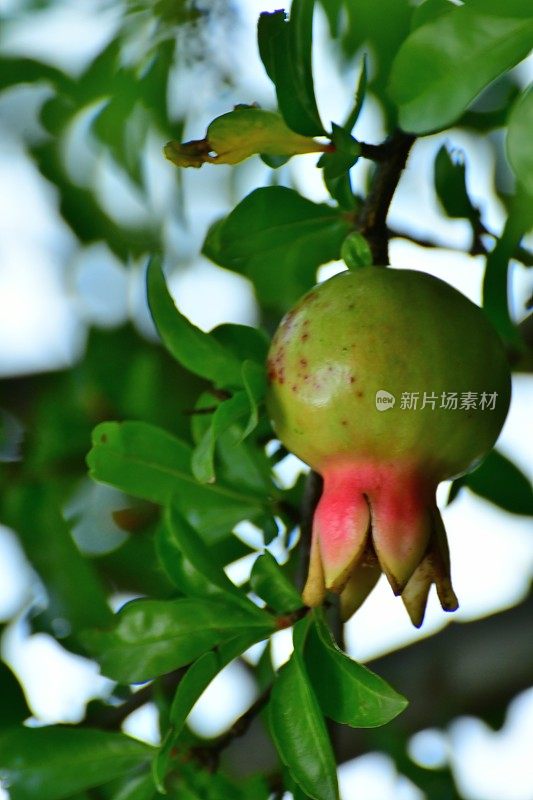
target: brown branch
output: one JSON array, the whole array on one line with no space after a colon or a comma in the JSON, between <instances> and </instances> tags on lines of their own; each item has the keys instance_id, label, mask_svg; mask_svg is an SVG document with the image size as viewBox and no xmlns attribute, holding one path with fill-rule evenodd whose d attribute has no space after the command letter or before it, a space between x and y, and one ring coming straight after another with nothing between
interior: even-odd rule
<instances>
[{"instance_id":1,"label":"brown branch","mask_svg":"<svg viewBox=\"0 0 533 800\"><path fill-rule=\"evenodd\" d=\"M390 204L404 168L411 148L415 140L414 136L397 131L380 147L386 148L387 157L379 163L372 180L370 190L356 221L356 227L366 238L370 246L375 264L384 265L389 264L388 247L389 236L386 221Z\"/></svg>"},{"instance_id":2,"label":"brown branch","mask_svg":"<svg viewBox=\"0 0 533 800\"><path fill-rule=\"evenodd\" d=\"M422 247L431 249L436 248L442 248L459 252L464 252L463 248L460 248L423 237L419 237L408 232L390 228L388 230L389 238L400 238ZM521 263L528 267L533 266L533 253L523 246L518 246L513 253L513 257ZM487 255L489 251L485 246L479 237L475 235L473 243L469 251L469 255ZM497 239L495 234L488 230L484 225L480 224L479 230L479 234L487 235Z\"/></svg>"},{"instance_id":3,"label":"brown branch","mask_svg":"<svg viewBox=\"0 0 533 800\"><path fill-rule=\"evenodd\" d=\"M217 767L222 753L236 738L242 737L249 729L253 722L269 701L272 689L272 684L262 692L246 712L244 712L226 732L207 744L195 747L191 751L191 755L213 772Z\"/></svg>"},{"instance_id":4,"label":"brown branch","mask_svg":"<svg viewBox=\"0 0 533 800\"><path fill-rule=\"evenodd\" d=\"M518 606L482 619L470 622L453 622L436 634L371 661L368 666L410 700L409 707L382 730L385 735L404 741L412 734L427 727L446 727L450 721L464 714L477 716L494 722L494 714L498 711L500 724L509 703L519 693L530 687L533 667L533 651L530 645L530 633L533 604L533 595ZM253 726L246 740L226 753L225 762L228 768L237 775L249 774L251 764L265 773L278 767L277 757L262 727ZM375 735L382 729L355 729L343 725L338 731L339 763L343 763L373 749L380 749Z\"/></svg>"},{"instance_id":5,"label":"brown branch","mask_svg":"<svg viewBox=\"0 0 533 800\"><path fill-rule=\"evenodd\" d=\"M105 730L120 730L123 722L134 711L152 701L156 684L152 683L134 693L118 706L97 706L90 710L80 725L84 727L93 727ZM172 696L185 673L186 668L180 668L160 677L157 681L157 685L165 695Z\"/></svg>"}]
</instances>

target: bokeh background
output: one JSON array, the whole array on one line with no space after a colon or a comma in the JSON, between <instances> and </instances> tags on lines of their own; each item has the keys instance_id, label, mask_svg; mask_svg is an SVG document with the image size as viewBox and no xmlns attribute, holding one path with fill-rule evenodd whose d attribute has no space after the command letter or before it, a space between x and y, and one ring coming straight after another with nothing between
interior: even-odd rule
<instances>
[{"instance_id":1,"label":"bokeh background","mask_svg":"<svg viewBox=\"0 0 533 800\"><path fill-rule=\"evenodd\" d=\"M193 2L94 0L28 2L0 1L0 409L2 416L1 460L8 464L20 460L28 435L48 456L55 440L67 455L75 421L61 415L58 394L70 384L57 377L71 374L82 395L93 353L110 350L117 389L129 394L130 415L143 417L145 405L180 389L159 376L158 391L146 392L151 371L138 359L132 371L133 341L156 342L144 295L144 272L150 251L164 252L171 290L182 312L206 331L224 321L262 323L250 282L218 267L199 254L207 228L255 187L275 182L294 187L315 202L328 200L314 156L300 156L274 172L255 157L236 167L209 167L179 172L161 156L167 138L201 139L210 120L241 102L275 108L274 90L260 64L255 37L257 15L280 7L276 0L245 0ZM345 630L349 653L380 671L426 668L426 683L411 686L431 704L442 690L454 711L446 724L433 728L430 706L410 744L411 759L426 768L451 768L460 796L468 800L532 800L533 687L524 691L524 669L533 678L532 644L526 624L533 567L533 532L530 518L504 511L466 489L446 508L447 485L439 495L450 540L454 583L462 607L450 620L432 595L423 629L413 630L401 605L382 581ZM462 128L418 140L390 210L390 224L400 235L391 242L392 265L424 270L445 279L480 304L483 257L470 255L469 223L444 216L433 187L433 159L445 140L466 161L468 191L490 232L501 232L506 214L493 183L505 180L500 131L497 126L489 136ZM30 622L47 604L46 593L14 530L0 524L0 613L2 657L23 684L33 725L80 721L89 699L105 696L111 686L94 663L62 647L62 619L55 619L55 628L38 630ZM90 558L108 559L128 536L108 520L118 501L112 491L80 479L64 511L77 547ZM324 120L341 120L349 107L360 69L360 53L342 54L332 39L322 7L316 12L314 69L319 107ZM424 795L377 750L349 760L339 768L343 798L416 800ZM208 736L224 730L254 700L255 685L242 665L232 664L219 676L194 709L190 724ZM531 478L532 377L522 371L514 377L512 407L497 448ZM363 141L379 143L384 135L383 111L370 94L354 134ZM523 321L532 283L525 267L513 262L510 278L514 320ZM533 61L522 62L484 101L492 111L509 92L530 82ZM149 704L130 716L123 728L133 736L157 742L156 709ZM305 467L290 455L277 466L279 481L290 486ZM278 665L290 655L290 633L275 636L274 656ZM352 171L354 187L363 193L369 165L361 160ZM259 548L259 531L244 523L237 535ZM250 556L231 568L237 581L250 567ZM319 268L320 281L344 267L336 262ZM112 599L115 609L132 596L118 590ZM417 245L410 237L435 242L438 248ZM91 518L79 514L84 503L94 511ZM464 713L477 703L483 714ZM430 676L437 663L443 672Z\"/></svg>"}]
</instances>

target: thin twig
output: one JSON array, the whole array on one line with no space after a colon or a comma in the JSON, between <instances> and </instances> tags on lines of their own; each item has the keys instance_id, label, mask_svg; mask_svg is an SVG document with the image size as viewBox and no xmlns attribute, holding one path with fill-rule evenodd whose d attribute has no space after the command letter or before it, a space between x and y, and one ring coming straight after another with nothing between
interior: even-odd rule
<instances>
[{"instance_id":1,"label":"thin twig","mask_svg":"<svg viewBox=\"0 0 533 800\"><path fill-rule=\"evenodd\" d=\"M389 238L400 238L425 248L432 249L442 248L459 252L464 252L463 248L456 247L423 237L419 237L408 232L390 228L388 230ZM518 246L513 253L513 257L521 263L528 267L533 266L533 253L523 246ZM489 251L485 246L481 240L474 241L468 255L487 255ZM482 234L497 238L495 234L488 230L485 226L481 225L479 230Z\"/></svg>"}]
</instances>

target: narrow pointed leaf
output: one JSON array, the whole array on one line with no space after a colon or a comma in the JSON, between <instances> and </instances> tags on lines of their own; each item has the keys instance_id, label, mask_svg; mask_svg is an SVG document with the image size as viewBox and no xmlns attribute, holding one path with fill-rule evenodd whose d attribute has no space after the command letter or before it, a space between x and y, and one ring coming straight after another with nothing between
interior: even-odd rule
<instances>
[{"instance_id":1,"label":"narrow pointed leaf","mask_svg":"<svg viewBox=\"0 0 533 800\"><path fill-rule=\"evenodd\" d=\"M531 145L531 140L533 128L533 86L530 87L520 96L512 108L508 123L507 144L507 153L509 161L518 182L522 184L526 192L530 196L529 203L533 202L533 149Z\"/></svg>"},{"instance_id":2,"label":"narrow pointed leaf","mask_svg":"<svg viewBox=\"0 0 533 800\"><path fill-rule=\"evenodd\" d=\"M466 168L462 153L451 154L445 144L439 150L436 157L434 167L434 175L435 187L438 198L448 216L452 218L466 218L474 223L479 220L479 211L475 208L469 198L466 186Z\"/></svg>"},{"instance_id":3,"label":"narrow pointed leaf","mask_svg":"<svg viewBox=\"0 0 533 800\"><path fill-rule=\"evenodd\" d=\"M252 590L272 608L279 613L290 612L302 607L303 603L302 599L295 587L286 577L271 553L266 551L257 558L252 569L250 580Z\"/></svg>"},{"instance_id":4,"label":"narrow pointed leaf","mask_svg":"<svg viewBox=\"0 0 533 800\"><path fill-rule=\"evenodd\" d=\"M225 597L227 601L233 601L243 606L251 613L257 612L263 620L264 614L229 580L221 565L216 561L212 552L194 529L184 518L175 500L167 509L165 516L166 527L183 556L197 572L201 574L209 586L209 592L212 596Z\"/></svg>"},{"instance_id":5,"label":"narrow pointed leaf","mask_svg":"<svg viewBox=\"0 0 533 800\"><path fill-rule=\"evenodd\" d=\"M366 54L363 54L362 61L361 70L355 96L354 105L342 127L347 133L351 133L357 122L365 99L368 79L367 62Z\"/></svg>"},{"instance_id":6,"label":"narrow pointed leaf","mask_svg":"<svg viewBox=\"0 0 533 800\"><path fill-rule=\"evenodd\" d=\"M531 202L527 203L525 216L521 213L517 197L515 206L511 209L502 233L495 246L487 257L483 285L483 307L489 318L504 341L520 350L523 346L520 336L510 316L508 293L508 283L509 263L531 221Z\"/></svg>"},{"instance_id":7,"label":"narrow pointed leaf","mask_svg":"<svg viewBox=\"0 0 533 800\"><path fill-rule=\"evenodd\" d=\"M287 21L285 11L265 12L260 15L258 26L259 51L268 74L275 85L279 109L286 123L293 131L304 136L324 135L324 131L317 108L314 92L311 66L312 24L314 0L300 0L292 6L291 18Z\"/></svg>"},{"instance_id":8,"label":"narrow pointed leaf","mask_svg":"<svg viewBox=\"0 0 533 800\"><path fill-rule=\"evenodd\" d=\"M335 760L322 713L306 672L303 660L298 648L295 633L295 651L289 660L281 669L275 681L269 706L269 720L271 733L281 759L288 769L292 777L308 796L314 800L339 800ZM304 637L309 620L303 620L300 624Z\"/></svg>"},{"instance_id":9,"label":"narrow pointed leaf","mask_svg":"<svg viewBox=\"0 0 533 800\"><path fill-rule=\"evenodd\" d=\"M169 764L171 749L176 745L187 718L197 701L218 673L233 660L258 641L258 634L254 632L236 638L227 642L215 650L207 652L191 665L178 685L170 710L170 726L166 734L160 750L153 764L153 773L156 784L160 792L165 790L164 783Z\"/></svg>"},{"instance_id":10,"label":"narrow pointed leaf","mask_svg":"<svg viewBox=\"0 0 533 800\"><path fill-rule=\"evenodd\" d=\"M174 358L192 372L211 381L216 385L222 387L237 387L241 385L240 362L211 335L203 332L189 321L176 307L167 287L159 259L153 258L148 265L147 279L148 300L152 317L165 346Z\"/></svg>"},{"instance_id":11,"label":"narrow pointed leaf","mask_svg":"<svg viewBox=\"0 0 533 800\"><path fill-rule=\"evenodd\" d=\"M244 391L240 391L218 405L211 418L210 423L193 453L191 463L192 471L196 479L201 483L211 483L215 481L215 466L214 462L216 441L219 436L236 422L243 421L250 413L250 405L248 393Z\"/></svg>"},{"instance_id":12,"label":"narrow pointed leaf","mask_svg":"<svg viewBox=\"0 0 533 800\"><path fill-rule=\"evenodd\" d=\"M406 708L407 700L393 689L380 677L350 658L338 648L320 613L316 612L314 616L314 625L310 628L305 645L305 664L314 690L323 713L337 722L355 727L376 727L388 723Z\"/></svg>"},{"instance_id":13,"label":"narrow pointed leaf","mask_svg":"<svg viewBox=\"0 0 533 800\"><path fill-rule=\"evenodd\" d=\"M249 415L247 424L242 435L243 440L249 436L255 429L259 422L259 408L265 397L267 385L266 376L266 367L263 363L260 367L256 362L250 361L245 361L242 366L242 378L249 404Z\"/></svg>"}]
</instances>

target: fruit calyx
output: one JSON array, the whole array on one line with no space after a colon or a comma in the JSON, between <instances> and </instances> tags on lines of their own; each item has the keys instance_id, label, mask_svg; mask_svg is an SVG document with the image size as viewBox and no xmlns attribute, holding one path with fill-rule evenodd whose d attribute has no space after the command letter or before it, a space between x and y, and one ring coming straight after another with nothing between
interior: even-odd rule
<instances>
[{"instance_id":1,"label":"fruit calyx","mask_svg":"<svg viewBox=\"0 0 533 800\"><path fill-rule=\"evenodd\" d=\"M323 467L324 489L314 515L310 564L308 578L303 594L304 603L311 606L321 605L328 590L339 593L342 619L348 619L362 603L383 571L396 595L401 595L413 624L419 627L422 623L430 586L434 582L444 610L453 611L459 606L451 584L449 558L443 524L435 502L435 491L438 480L407 464L387 464L367 461L351 463L338 461Z\"/></svg>"}]
</instances>

